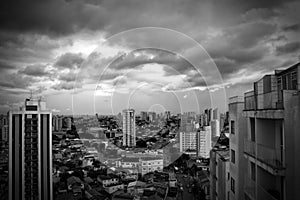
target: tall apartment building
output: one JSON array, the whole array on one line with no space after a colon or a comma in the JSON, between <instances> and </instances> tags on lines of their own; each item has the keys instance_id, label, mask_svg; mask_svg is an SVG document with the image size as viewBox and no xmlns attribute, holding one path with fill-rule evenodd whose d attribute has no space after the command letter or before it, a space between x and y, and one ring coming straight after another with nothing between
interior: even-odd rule
<instances>
[{"instance_id":1,"label":"tall apartment building","mask_svg":"<svg viewBox=\"0 0 300 200\"><path fill-rule=\"evenodd\" d=\"M9 112L9 199L12 200L36 199L43 200L52 200L52 116L51 112L46 110L46 103L41 99L26 99L24 107Z\"/></svg>"},{"instance_id":2,"label":"tall apartment building","mask_svg":"<svg viewBox=\"0 0 300 200\"><path fill-rule=\"evenodd\" d=\"M136 137L135 120L135 113L134 109L126 109L124 110L123 111L123 146L132 147L136 146Z\"/></svg>"},{"instance_id":3,"label":"tall apartment building","mask_svg":"<svg viewBox=\"0 0 300 200\"><path fill-rule=\"evenodd\" d=\"M148 113L146 111L142 111L140 114L142 120L148 121Z\"/></svg>"},{"instance_id":4,"label":"tall apartment building","mask_svg":"<svg viewBox=\"0 0 300 200\"><path fill-rule=\"evenodd\" d=\"M210 155L210 200L227 200L229 199L230 181L229 169L230 161L230 152L227 146L217 145L211 150Z\"/></svg>"},{"instance_id":5,"label":"tall apartment building","mask_svg":"<svg viewBox=\"0 0 300 200\"><path fill-rule=\"evenodd\" d=\"M171 112L169 111L165 111L164 116L164 117L167 121L171 116Z\"/></svg>"},{"instance_id":6,"label":"tall apartment building","mask_svg":"<svg viewBox=\"0 0 300 200\"><path fill-rule=\"evenodd\" d=\"M149 117L149 121L152 122L156 121L156 113L154 112L150 112L148 113Z\"/></svg>"},{"instance_id":7,"label":"tall apartment building","mask_svg":"<svg viewBox=\"0 0 300 200\"><path fill-rule=\"evenodd\" d=\"M209 126L205 126L200 129L199 136L197 138L197 142L196 140L197 146L197 151L198 157L207 158L209 158L209 155L211 148L212 150L211 130L211 127Z\"/></svg>"},{"instance_id":8,"label":"tall apartment building","mask_svg":"<svg viewBox=\"0 0 300 200\"><path fill-rule=\"evenodd\" d=\"M300 62L285 70L276 70L274 74L265 76L261 79L254 83L254 90L244 94L245 105L243 114L247 120L248 125L246 137L244 144L244 155L247 159L246 163L247 169L245 185L244 189L245 199L253 199L292 200L300 199L300 144L300 96L299 92L300 88Z\"/></svg>"},{"instance_id":9,"label":"tall apartment building","mask_svg":"<svg viewBox=\"0 0 300 200\"><path fill-rule=\"evenodd\" d=\"M61 131L61 130L63 126L63 117L61 116L56 116L58 115L54 116L53 115L52 121L53 119L52 125L53 123L53 131Z\"/></svg>"},{"instance_id":10,"label":"tall apartment building","mask_svg":"<svg viewBox=\"0 0 300 200\"><path fill-rule=\"evenodd\" d=\"M196 156L197 144L197 137L199 137L199 133L195 132L197 131L194 131L190 132L180 132L179 136L180 152L190 154L194 154L192 155Z\"/></svg>"},{"instance_id":11,"label":"tall apartment building","mask_svg":"<svg viewBox=\"0 0 300 200\"><path fill-rule=\"evenodd\" d=\"M237 96L229 98L229 135L230 141L229 145L230 149L229 148L230 156L230 200L243 200L244 198L243 188L244 184L244 176L246 169L246 160L243 154L244 146L243 141L246 135L247 126L247 122L245 117L243 117L244 101L242 97Z\"/></svg>"},{"instance_id":12,"label":"tall apartment building","mask_svg":"<svg viewBox=\"0 0 300 200\"><path fill-rule=\"evenodd\" d=\"M8 142L8 131L9 133L8 126L8 119L7 115L1 115L0 118L0 142Z\"/></svg>"},{"instance_id":13,"label":"tall apartment building","mask_svg":"<svg viewBox=\"0 0 300 200\"><path fill-rule=\"evenodd\" d=\"M221 130L220 129L220 121L216 119L215 119L211 121L211 129L212 135L211 133L212 138L217 137L221 136L220 135Z\"/></svg>"},{"instance_id":14,"label":"tall apartment building","mask_svg":"<svg viewBox=\"0 0 300 200\"><path fill-rule=\"evenodd\" d=\"M190 116L186 113L185 113L180 116L180 131L185 132L193 132L195 129L195 123L194 118Z\"/></svg>"}]
</instances>

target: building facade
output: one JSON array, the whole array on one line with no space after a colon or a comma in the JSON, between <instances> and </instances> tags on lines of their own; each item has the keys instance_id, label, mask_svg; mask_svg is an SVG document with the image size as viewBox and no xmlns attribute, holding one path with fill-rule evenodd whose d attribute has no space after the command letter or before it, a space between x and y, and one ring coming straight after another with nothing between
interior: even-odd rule
<instances>
[{"instance_id":1,"label":"building facade","mask_svg":"<svg viewBox=\"0 0 300 200\"><path fill-rule=\"evenodd\" d=\"M138 170L141 172L142 176L147 173L156 171L161 172L163 171L163 158L147 157L143 158L141 158L140 163L140 169L142 170Z\"/></svg>"},{"instance_id":2,"label":"building facade","mask_svg":"<svg viewBox=\"0 0 300 200\"><path fill-rule=\"evenodd\" d=\"M51 112L46 110L46 103L41 99L26 99L24 107L23 107L15 111L9 111L9 200L26 199L52 200L52 116Z\"/></svg>"},{"instance_id":3,"label":"building facade","mask_svg":"<svg viewBox=\"0 0 300 200\"><path fill-rule=\"evenodd\" d=\"M8 134L9 136L8 131L9 133L8 126L8 119L7 115L1 115L0 118L0 142L8 142Z\"/></svg>"},{"instance_id":4,"label":"building facade","mask_svg":"<svg viewBox=\"0 0 300 200\"><path fill-rule=\"evenodd\" d=\"M230 181L229 169L230 161L230 153L228 147L224 146L216 146L211 150L210 155L210 199L213 200L227 200L229 199Z\"/></svg>"},{"instance_id":5,"label":"building facade","mask_svg":"<svg viewBox=\"0 0 300 200\"><path fill-rule=\"evenodd\" d=\"M134 109L126 109L124 110L123 111L123 146L132 147L136 146L136 136L135 119L135 113Z\"/></svg>"},{"instance_id":6,"label":"building facade","mask_svg":"<svg viewBox=\"0 0 300 200\"><path fill-rule=\"evenodd\" d=\"M229 142L230 150L229 148L230 154L230 200L244 200L244 195L243 191L244 187L244 176L246 169L246 160L243 154L244 144L243 142L246 135L247 123L245 117L243 117L244 101L242 97L237 96L229 99L229 138L230 138Z\"/></svg>"},{"instance_id":7,"label":"building facade","mask_svg":"<svg viewBox=\"0 0 300 200\"><path fill-rule=\"evenodd\" d=\"M244 97L245 101L244 110L243 114L247 120L248 125L246 138L244 142L244 155L247 159L247 169L245 185L244 189L245 199L258 199L287 200L300 199L300 192L299 188L300 182L300 173L299 169L300 165L300 136L299 132L300 128L300 96L299 92L300 88L300 62L285 70L276 70L274 74L264 76L263 78L254 83L253 91L247 92Z\"/></svg>"},{"instance_id":8,"label":"building facade","mask_svg":"<svg viewBox=\"0 0 300 200\"><path fill-rule=\"evenodd\" d=\"M211 126L203 126L198 133L198 137L196 139L197 147L197 151L198 157L207 158L209 158L210 151L212 148L211 131Z\"/></svg>"},{"instance_id":9,"label":"building facade","mask_svg":"<svg viewBox=\"0 0 300 200\"><path fill-rule=\"evenodd\" d=\"M199 134L195 131L191 132L180 132L179 136L180 152L184 152L192 150L193 151L196 153L197 147L197 137Z\"/></svg>"}]
</instances>

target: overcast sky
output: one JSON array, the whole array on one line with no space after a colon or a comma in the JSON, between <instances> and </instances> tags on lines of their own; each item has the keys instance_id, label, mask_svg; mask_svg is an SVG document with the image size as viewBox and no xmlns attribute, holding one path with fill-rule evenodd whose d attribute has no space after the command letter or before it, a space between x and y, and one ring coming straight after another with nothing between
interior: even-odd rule
<instances>
[{"instance_id":1,"label":"overcast sky","mask_svg":"<svg viewBox=\"0 0 300 200\"><path fill-rule=\"evenodd\" d=\"M170 110L174 112L189 111L198 111L211 106L212 96L216 101L213 106L226 110L224 99L234 95L241 95L252 87L252 83L267 73L272 73L274 69L288 67L299 60L300 51L300 42L299 38L300 28L300 1L256 0L247 1L237 0L153 0L149 1L133 0L57 0L41 1L37 0L16 2L6 1L1 2L0 11L0 113L6 112L12 104L17 104L29 95L31 90L37 95L46 97L48 107L63 114L93 114L97 112L101 114L117 113L128 106L138 111L145 110L163 111ZM110 42L110 38L125 31L142 27L160 27L162 31L143 29L143 35L138 35L134 31ZM205 73L199 72L192 62L193 58L202 59L201 66L210 58L209 70ZM199 43L202 48L201 52L196 50L185 39L179 38L175 35L183 34ZM222 80L216 79L217 74L212 67L215 63ZM162 48L151 48L156 45ZM175 33L169 35L168 31Z\"/></svg>"}]
</instances>

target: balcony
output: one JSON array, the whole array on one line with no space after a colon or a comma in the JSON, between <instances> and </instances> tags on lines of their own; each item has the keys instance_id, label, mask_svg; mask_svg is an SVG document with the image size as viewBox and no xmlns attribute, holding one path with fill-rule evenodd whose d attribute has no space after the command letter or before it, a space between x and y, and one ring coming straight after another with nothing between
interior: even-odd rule
<instances>
[{"instance_id":1,"label":"balcony","mask_svg":"<svg viewBox=\"0 0 300 200\"><path fill-rule=\"evenodd\" d=\"M245 179L244 191L247 195L248 197L252 199L256 199L256 183L247 175L246 174L244 181Z\"/></svg>"},{"instance_id":2,"label":"balcony","mask_svg":"<svg viewBox=\"0 0 300 200\"><path fill-rule=\"evenodd\" d=\"M278 200L280 199L280 195L279 191L273 190L267 190L261 186L259 185L257 185L257 187L258 199L269 200Z\"/></svg>"},{"instance_id":3,"label":"balcony","mask_svg":"<svg viewBox=\"0 0 300 200\"><path fill-rule=\"evenodd\" d=\"M244 104L245 108L243 109L248 110L256 110L256 101L254 93L254 91L251 91L244 93L244 102L245 102Z\"/></svg>"},{"instance_id":4,"label":"balcony","mask_svg":"<svg viewBox=\"0 0 300 200\"><path fill-rule=\"evenodd\" d=\"M284 150L283 149L275 148L268 147L260 144L257 144L257 160L258 160L262 162L275 169L279 169L280 170L285 168L285 165L283 161Z\"/></svg>"},{"instance_id":5,"label":"balcony","mask_svg":"<svg viewBox=\"0 0 300 200\"><path fill-rule=\"evenodd\" d=\"M244 110L248 111L253 110L270 110L283 109L283 95L282 91L279 91L275 90L277 91L272 91L264 93L256 94L255 95L255 91L246 92L244 95L244 103L245 101L244 107L245 105Z\"/></svg>"},{"instance_id":6,"label":"balcony","mask_svg":"<svg viewBox=\"0 0 300 200\"><path fill-rule=\"evenodd\" d=\"M247 139L245 139L244 142L244 153L245 153L253 157L257 156L256 155L255 142L251 141Z\"/></svg>"},{"instance_id":7,"label":"balcony","mask_svg":"<svg viewBox=\"0 0 300 200\"><path fill-rule=\"evenodd\" d=\"M244 101L243 97L239 96L233 96L235 97L230 97L228 101L228 104L236 103L240 103L244 102Z\"/></svg>"}]
</instances>

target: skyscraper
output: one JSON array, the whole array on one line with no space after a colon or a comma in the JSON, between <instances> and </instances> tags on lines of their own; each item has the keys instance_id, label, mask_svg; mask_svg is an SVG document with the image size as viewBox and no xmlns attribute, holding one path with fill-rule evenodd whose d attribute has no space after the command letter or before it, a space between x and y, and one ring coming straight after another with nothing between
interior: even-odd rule
<instances>
[{"instance_id":1,"label":"skyscraper","mask_svg":"<svg viewBox=\"0 0 300 200\"><path fill-rule=\"evenodd\" d=\"M0 118L0 142L7 142L8 140L8 120L7 115L1 115Z\"/></svg>"},{"instance_id":2,"label":"skyscraper","mask_svg":"<svg viewBox=\"0 0 300 200\"><path fill-rule=\"evenodd\" d=\"M196 156L197 142L197 138L199 134L195 131L190 131L192 132L180 132L179 136L180 152L182 152L188 154L194 154L194 156Z\"/></svg>"},{"instance_id":3,"label":"skyscraper","mask_svg":"<svg viewBox=\"0 0 300 200\"><path fill-rule=\"evenodd\" d=\"M136 144L136 138L135 121L135 113L134 109L126 109L124 110L123 111L123 146L134 147Z\"/></svg>"},{"instance_id":4,"label":"skyscraper","mask_svg":"<svg viewBox=\"0 0 300 200\"><path fill-rule=\"evenodd\" d=\"M34 99L26 99L25 105L17 110L10 111L9 114L9 200L29 199L52 200L52 116L51 112L46 110L46 103L41 99Z\"/></svg>"},{"instance_id":5,"label":"skyscraper","mask_svg":"<svg viewBox=\"0 0 300 200\"><path fill-rule=\"evenodd\" d=\"M197 137L197 153L199 157L205 158L209 158L209 154L211 149L212 149L211 134L211 128L210 126L206 126L201 129L199 133L199 137Z\"/></svg>"}]
</instances>

